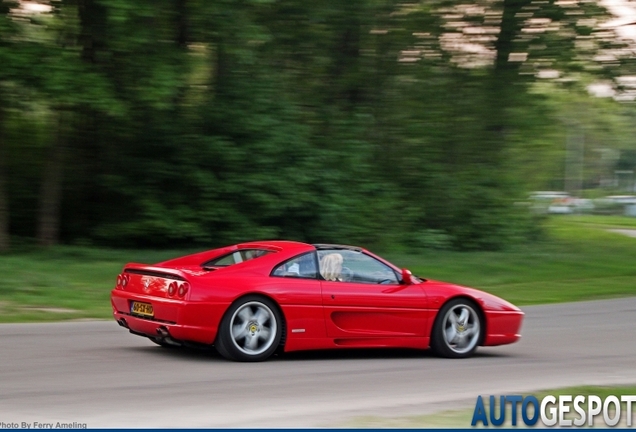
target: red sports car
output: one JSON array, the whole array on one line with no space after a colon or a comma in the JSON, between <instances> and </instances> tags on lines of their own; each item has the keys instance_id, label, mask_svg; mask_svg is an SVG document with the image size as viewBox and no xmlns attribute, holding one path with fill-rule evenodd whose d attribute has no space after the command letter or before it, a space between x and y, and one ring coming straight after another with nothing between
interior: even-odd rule
<instances>
[{"instance_id":1,"label":"red sports car","mask_svg":"<svg viewBox=\"0 0 636 432\"><path fill-rule=\"evenodd\" d=\"M147 337L161 346L213 345L225 358L240 361L263 361L278 350L288 351L339 348L399 347L425 349L431 347L439 356L461 358L471 356L479 345L490 346L512 343L518 340L524 313L512 304L495 296L475 289L419 278L362 248L329 244L307 244L289 241L265 241L239 244L181 257L152 265L130 263L125 266L111 295L114 318L133 334Z\"/></svg>"}]
</instances>

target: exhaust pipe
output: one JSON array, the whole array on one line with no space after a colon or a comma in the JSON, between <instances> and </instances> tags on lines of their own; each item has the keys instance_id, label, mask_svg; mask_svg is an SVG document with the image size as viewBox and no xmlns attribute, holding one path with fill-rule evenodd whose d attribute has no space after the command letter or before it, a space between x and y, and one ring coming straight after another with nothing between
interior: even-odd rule
<instances>
[{"instance_id":1,"label":"exhaust pipe","mask_svg":"<svg viewBox=\"0 0 636 432\"><path fill-rule=\"evenodd\" d=\"M158 327L156 331L157 333L160 337L162 341L168 344L176 346L181 346L182 344L171 337L168 331L165 327Z\"/></svg>"},{"instance_id":2,"label":"exhaust pipe","mask_svg":"<svg viewBox=\"0 0 636 432\"><path fill-rule=\"evenodd\" d=\"M117 323L121 326L128 329L129 328L127 323L125 319L123 318L121 318L117 320Z\"/></svg>"}]
</instances>

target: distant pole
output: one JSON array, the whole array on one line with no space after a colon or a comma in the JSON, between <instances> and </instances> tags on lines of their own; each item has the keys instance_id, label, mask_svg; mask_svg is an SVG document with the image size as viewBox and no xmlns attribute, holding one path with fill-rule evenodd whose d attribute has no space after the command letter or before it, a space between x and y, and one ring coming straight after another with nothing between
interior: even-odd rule
<instances>
[{"instance_id":1,"label":"distant pole","mask_svg":"<svg viewBox=\"0 0 636 432\"><path fill-rule=\"evenodd\" d=\"M581 196L583 186L584 164L584 147L585 135L583 130L577 122L568 122L566 142L565 169L564 190L574 196Z\"/></svg>"},{"instance_id":2,"label":"distant pole","mask_svg":"<svg viewBox=\"0 0 636 432\"><path fill-rule=\"evenodd\" d=\"M585 133L583 128L579 127L577 135L577 153L576 151L577 159L577 165L576 190L576 196L581 198L583 188L584 170L584 160L585 138Z\"/></svg>"}]
</instances>

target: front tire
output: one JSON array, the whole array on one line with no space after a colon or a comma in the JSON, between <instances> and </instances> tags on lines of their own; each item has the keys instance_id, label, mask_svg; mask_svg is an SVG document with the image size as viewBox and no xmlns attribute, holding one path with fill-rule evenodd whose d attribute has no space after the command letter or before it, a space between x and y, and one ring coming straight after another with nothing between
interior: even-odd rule
<instances>
[{"instance_id":1,"label":"front tire","mask_svg":"<svg viewBox=\"0 0 636 432\"><path fill-rule=\"evenodd\" d=\"M477 305L473 302L467 299L457 299L451 301L444 305L437 315L433 329L431 346L435 353L443 357L452 358L464 358L472 356L476 350L482 338L482 320Z\"/></svg>"},{"instance_id":2,"label":"front tire","mask_svg":"<svg viewBox=\"0 0 636 432\"><path fill-rule=\"evenodd\" d=\"M218 352L227 359L238 361L251 362L266 360L275 352L280 343L283 327L282 318L275 303L269 299L258 296L247 296L235 302L226 312L219 327L215 346Z\"/></svg>"}]
</instances>

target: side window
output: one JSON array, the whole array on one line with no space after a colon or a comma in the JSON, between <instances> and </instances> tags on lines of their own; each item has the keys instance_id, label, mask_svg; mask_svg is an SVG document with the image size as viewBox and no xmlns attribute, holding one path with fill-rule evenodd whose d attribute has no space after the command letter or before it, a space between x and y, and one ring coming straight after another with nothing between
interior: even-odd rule
<instances>
[{"instance_id":1,"label":"side window","mask_svg":"<svg viewBox=\"0 0 636 432\"><path fill-rule=\"evenodd\" d=\"M244 250L239 250L218 258L216 258L201 265L204 266L217 266L219 267L228 266L246 261L263 256L271 252L264 249L242 249Z\"/></svg>"},{"instance_id":2,"label":"side window","mask_svg":"<svg viewBox=\"0 0 636 432\"><path fill-rule=\"evenodd\" d=\"M312 252L293 258L280 265L273 270L272 276L286 277L307 278L316 279L318 274L316 266L316 260L314 252Z\"/></svg>"},{"instance_id":3,"label":"side window","mask_svg":"<svg viewBox=\"0 0 636 432\"><path fill-rule=\"evenodd\" d=\"M217 266L228 266L236 263L237 261L237 256L240 258L240 254L239 252L235 252L235 253L231 254L207 263L204 265Z\"/></svg>"},{"instance_id":4,"label":"side window","mask_svg":"<svg viewBox=\"0 0 636 432\"><path fill-rule=\"evenodd\" d=\"M323 279L333 281L343 281L359 283L382 284L399 284L399 279L395 271L383 263L372 257L361 252L352 250L320 250L318 253L320 269L320 273Z\"/></svg>"}]
</instances>

